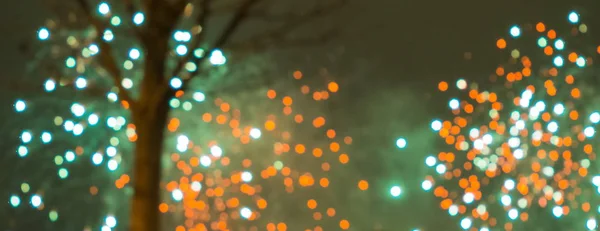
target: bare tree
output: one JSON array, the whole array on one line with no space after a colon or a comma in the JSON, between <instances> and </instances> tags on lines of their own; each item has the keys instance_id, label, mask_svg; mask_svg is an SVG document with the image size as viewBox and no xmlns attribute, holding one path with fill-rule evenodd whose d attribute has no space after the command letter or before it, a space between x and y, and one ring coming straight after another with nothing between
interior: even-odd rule
<instances>
[{"instance_id":1,"label":"bare tree","mask_svg":"<svg viewBox=\"0 0 600 231\"><path fill-rule=\"evenodd\" d=\"M50 44L46 53L37 56L48 58L68 57L64 66L38 65L44 70L48 70L55 77L52 84L86 89L85 94L97 97L88 99L97 99L109 92L109 96L130 112L133 124L130 136L135 136L135 145L133 157L133 197L130 214L130 231L152 231L161 228L158 213L160 197L161 161L165 139L165 131L171 110L170 101L177 96L195 90L194 80L210 82L210 78L225 61L224 52L238 59L245 59L251 54L260 53L272 48L319 44L334 36L332 29L324 28L319 32L312 31L307 37L299 33L315 20L326 18L332 12L345 4L346 0L317 1L310 3L299 1L280 2L268 0L234 0L220 1L202 0L140 1L126 0L113 3L103 2L92 4L85 0L74 0L56 5L57 18L49 21L47 27L39 30L39 38ZM75 76L95 73L99 78L81 80ZM133 65L141 66L141 71L131 72ZM119 36L127 38L120 43ZM118 15L121 10L125 15Z\"/></svg>"}]
</instances>

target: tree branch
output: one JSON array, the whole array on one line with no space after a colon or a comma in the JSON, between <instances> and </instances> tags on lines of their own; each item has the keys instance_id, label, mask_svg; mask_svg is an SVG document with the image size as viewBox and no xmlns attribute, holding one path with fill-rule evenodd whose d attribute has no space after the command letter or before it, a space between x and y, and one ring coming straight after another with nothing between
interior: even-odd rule
<instances>
[{"instance_id":1,"label":"tree branch","mask_svg":"<svg viewBox=\"0 0 600 231\"><path fill-rule=\"evenodd\" d=\"M187 55L183 58L179 60L173 72L172 76L178 76L185 64L189 61L193 59L194 55L194 51L199 48L200 48L200 44L204 37L204 29L203 29L195 36L190 44L191 49L189 50ZM211 0L202 0L201 9L196 20L196 25L203 27L211 13L209 8Z\"/></svg>"},{"instance_id":2,"label":"tree branch","mask_svg":"<svg viewBox=\"0 0 600 231\"><path fill-rule=\"evenodd\" d=\"M189 84L190 81L198 74L202 64L206 59L211 54L218 48L226 44L247 15L250 8L260 0L246 0L243 4L237 11L227 25L222 33L216 41L214 45L209 49L207 53L201 57L195 62L198 66L195 71L191 72L189 78L185 79L182 88L185 90Z\"/></svg>"},{"instance_id":3,"label":"tree branch","mask_svg":"<svg viewBox=\"0 0 600 231\"><path fill-rule=\"evenodd\" d=\"M101 37L107 27L104 23L93 16L88 3L84 0L75 0L83 11L86 16L90 21L94 27L98 36L100 37L99 41L100 53L100 62L102 67L106 69L113 79L115 85L119 90L118 94L119 98L128 102L132 108L135 108L136 101L132 98L128 92L122 85L123 76L117 65L113 55L111 46L105 41Z\"/></svg>"}]
</instances>

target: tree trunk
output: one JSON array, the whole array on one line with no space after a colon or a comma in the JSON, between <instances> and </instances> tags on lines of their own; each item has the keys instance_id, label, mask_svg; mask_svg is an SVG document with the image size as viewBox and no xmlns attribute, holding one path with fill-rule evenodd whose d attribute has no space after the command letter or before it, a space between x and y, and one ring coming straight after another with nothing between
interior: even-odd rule
<instances>
[{"instance_id":1,"label":"tree trunk","mask_svg":"<svg viewBox=\"0 0 600 231\"><path fill-rule=\"evenodd\" d=\"M130 231L156 231L160 230L160 220L158 208L160 201L161 159L165 134L165 127L167 122L169 111L168 103L162 100L152 102L148 102L153 105L144 105L147 110L133 111L133 118L138 138L135 144L134 169L132 181L134 190L133 201L131 206L130 223Z\"/></svg>"}]
</instances>

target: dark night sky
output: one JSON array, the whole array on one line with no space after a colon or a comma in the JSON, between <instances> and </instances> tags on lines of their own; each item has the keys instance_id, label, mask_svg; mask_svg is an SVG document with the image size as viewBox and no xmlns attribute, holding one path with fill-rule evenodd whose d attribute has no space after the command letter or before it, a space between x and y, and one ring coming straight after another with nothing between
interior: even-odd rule
<instances>
[{"instance_id":1,"label":"dark night sky","mask_svg":"<svg viewBox=\"0 0 600 231\"><path fill-rule=\"evenodd\" d=\"M600 12L600 0L505 0L501 1L481 0L354 0L354 4L342 12L345 30L352 31L352 36L344 38L322 53L311 49L310 53L293 54L305 57L324 57L330 51L344 46L345 52L335 59L334 65L337 72L355 76L346 76L353 80L350 87L355 95L367 95L382 91L402 91L413 85L413 97L421 97L425 92L433 90L436 82L443 79L450 80L461 77L472 78L486 78L504 55L500 54L494 45L496 39L507 34L508 29L512 24L542 21L563 25L569 11L574 10L581 12L583 20L593 29L600 28L600 15L593 16L594 12ZM46 15L39 0L22 0L4 4L0 9L0 76L3 80L18 78L23 75L25 59L18 51L18 43L32 39L35 31L43 22ZM329 65L312 61L306 65L316 69ZM474 58L469 61L463 59L464 52L472 52ZM424 210L424 215L430 215Z\"/></svg>"}]
</instances>

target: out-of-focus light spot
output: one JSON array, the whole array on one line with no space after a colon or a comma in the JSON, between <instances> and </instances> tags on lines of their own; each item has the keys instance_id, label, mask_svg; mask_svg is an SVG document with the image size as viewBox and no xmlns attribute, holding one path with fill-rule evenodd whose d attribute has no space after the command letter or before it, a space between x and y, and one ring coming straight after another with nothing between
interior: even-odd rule
<instances>
[{"instance_id":1,"label":"out-of-focus light spot","mask_svg":"<svg viewBox=\"0 0 600 231\"><path fill-rule=\"evenodd\" d=\"M547 41L544 37L540 37L537 41L538 46L541 47L546 47L547 45Z\"/></svg>"},{"instance_id":2,"label":"out-of-focus light spot","mask_svg":"<svg viewBox=\"0 0 600 231\"><path fill-rule=\"evenodd\" d=\"M62 179L63 179L67 178L69 174L68 170L64 168L60 168L58 172L59 177Z\"/></svg>"},{"instance_id":3,"label":"out-of-focus light spot","mask_svg":"<svg viewBox=\"0 0 600 231\"><path fill-rule=\"evenodd\" d=\"M223 152L223 151L220 147L215 145L210 148L210 152L214 157L218 157L217 158L222 156Z\"/></svg>"},{"instance_id":4,"label":"out-of-focus light spot","mask_svg":"<svg viewBox=\"0 0 600 231\"><path fill-rule=\"evenodd\" d=\"M180 152L186 152L188 148L189 142L190 142L188 137L184 135L180 135L177 139L177 150Z\"/></svg>"},{"instance_id":5,"label":"out-of-focus light spot","mask_svg":"<svg viewBox=\"0 0 600 231\"><path fill-rule=\"evenodd\" d=\"M111 19L111 24L114 26L119 26L121 23L121 19L117 16L113 16Z\"/></svg>"},{"instance_id":6,"label":"out-of-focus light spot","mask_svg":"<svg viewBox=\"0 0 600 231\"><path fill-rule=\"evenodd\" d=\"M187 62L185 65L185 69L189 72L193 72L197 70L197 65L195 63L191 62Z\"/></svg>"},{"instance_id":7,"label":"out-of-focus light spot","mask_svg":"<svg viewBox=\"0 0 600 231\"><path fill-rule=\"evenodd\" d=\"M51 91L55 90L56 86L56 82L54 80L50 79L49 79L44 83L44 87L47 92L51 92Z\"/></svg>"},{"instance_id":8,"label":"out-of-focus light spot","mask_svg":"<svg viewBox=\"0 0 600 231\"><path fill-rule=\"evenodd\" d=\"M425 160L426 165L430 167L433 167L436 163L436 158L432 156L428 156Z\"/></svg>"},{"instance_id":9,"label":"out-of-focus light spot","mask_svg":"<svg viewBox=\"0 0 600 231\"><path fill-rule=\"evenodd\" d=\"M26 105L25 101L21 100L17 100L14 105L16 111L18 112L22 112L26 109Z\"/></svg>"},{"instance_id":10,"label":"out-of-focus light spot","mask_svg":"<svg viewBox=\"0 0 600 231\"><path fill-rule=\"evenodd\" d=\"M510 31L511 36L517 38L515 37L519 37L521 34L521 29L517 26L516 25L511 27L509 33Z\"/></svg>"},{"instance_id":11,"label":"out-of-focus light spot","mask_svg":"<svg viewBox=\"0 0 600 231\"><path fill-rule=\"evenodd\" d=\"M448 104L451 109L454 110L458 109L460 105L460 101L459 103L458 99L452 99L448 102L450 103Z\"/></svg>"},{"instance_id":12,"label":"out-of-focus light spot","mask_svg":"<svg viewBox=\"0 0 600 231\"><path fill-rule=\"evenodd\" d=\"M104 2L103 2L99 4L98 8L98 12L103 15L105 15L109 13L110 12L110 8L108 4Z\"/></svg>"},{"instance_id":13,"label":"out-of-focus light spot","mask_svg":"<svg viewBox=\"0 0 600 231\"><path fill-rule=\"evenodd\" d=\"M48 132L43 132L41 136L41 138L42 142L46 144L51 142L52 138L52 135Z\"/></svg>"},{"instance_id":14,"label":"out-of-focus light spot","mask_svg":"<svg viewBox=\"0 0 600 231\"><path fill-rule=\"evenodd\" d=\"M194 181L193 183L192 181L191 188L192 190L196 192L199 192L202 188L202 186L200 182L196 181Z\"/></svg>"},{"instance_id":15,"label":"out-of-focus light spot","mask_svg":"<svg viewBox=\"0 0 600 231\"><path fill-rule=\"evenodd\" d=\"M586 33L588 30L588 28L586 24L582 24L578 26L580 27L578 28L581 33Z\"/></svg>"},{"instance_id":16,"label":"out-of-focus light spot","mask_svg":"<svg viewBox=\"0 0 600 231\"><path fill-rule=\"evenodd\" d=\"M555 133L558 129L558 123L554 121L551 121L547 126L547 130L552 133Z\"/></svg>"},{"instance_id":17,"label":"out-of-focus light spot","mask_svg":"<svg viewBox=\"0 0 600 231\"><path fill-rule=\"evenodd\" d=\"M84 115L85 111L85 107L83 105L76 103L74 103L71 107L71 111L76 117L80 117Z\"/></svg>"},{"instance_id":18,"label":"out-of-focus light spot","mask_svg":"<svg viewBox=\"0 0 600 231\"><path fill-rule=\"evenodd\" d=\"M18 147L17 152L20 157L24 157L28 155L28 151L27 147L23 146L19 146L19 149Z\"/></svg>"},{"instance_id":19,"label":"out-of-focus light spot","mask_svg":"<svg viewBox=\"0 0 600 231\"><path fill-rule=\"evenodd\" d=\"M90 114L90 116L88 118L88 124L91 125L96 125L98 123L99 119L99 117L95 114Z\"/></svg>"},{"instance_id":20,"label":"out-of-focus light spot","mask_svg":"<svg viewBox=\"0 0 600 231\"><path fill-rule=\"evenodd\" d=\"M575 24L579 22L579 14L575 12L571 12L568 16L568 19L570 23Z\"/></svg>"},{"instance_id":21,"label":"out-of-focus light spot","mask_svg":"<svg viewBox=\"0 0 600 231\"><path fill-rule=\"evenodd\" d=\"M562 104L556 104L553 109L553 112L558 115L560 115L564 113L565 109L564 105Z\"/></svg>"},{"instance_id":22,"label":"out-of-focus light spot","mask_svg":"<svg viewBox=\"0 0 600 231\"><path fill-rule=\"evenodd\" d=\"M190 41L191 37L191 34L189 32L185 31L177 31L173 34L173 39L174 37L175 41L182 42L186 42Z\"/></svg>"},{"instance_id":23,"label":"out-of-focus light spot","mask_svg":"<svg viewBox=\"0 0 600 231\"><path fill-rule=\"evenodd\" d=\"M555 48L558 50L563 50L565 45L564 41L561 39L557 39L554 44Z\"/></svg>"},{"instance_id":24,"label":"out-of-focus light spot","mask_svg":"<svg viewBox=\"0 0 600 231\"><path fill-rule=\"evenodd\" d=\"M282 169L284 165L282 161L275 161L273 165L275 168L275 169L280 170Z\"/></svg>"},{"instance_id":25,"label":"out-of-focus light spot","mask_svg":"<svg viewBox=\"0 0 600 231\"><path fill-rule=\"evenodd\" d=\"M186 54L188 50L186 46L184 45L178 45L176 48L176 53L181 56L182 56Z\"/></svg>"},{"instance_id":26,"label":"out-of-focus light spot","mask_svg":"<svg viewBox=\"0 0 600 231\"><path fill-rule=\"evenodd\" d=\"M442 122L439 120L434 120L431 124L431 126L432 130L437 131L441 130L442 126Z\"/></svg>"},{"instance_id":27,"label":"out-of-focus light spot","mask_svg":"<svg viewBox=\"0 0 600 231\"><path fill-rule=\"evenodd\" d=\"M508 195L503 195L501 198L501 203L505 206L509 206L511 204L512 200L510 196Z\"/></svg>"},{"instance_id":28,"label":"out-of-focus light spot","mask_svg":"<svg viewBox=\"0 0 600 231\"><path fill-rule=\"evenodd\" d=\"M576 60L576 65L579 67L584 67L586 64L586 59L582 57L578 57Z\"/></svg>"},{"instance_id":29,"label":"out-of-focus light spot","mask_svg":"<svg viewBox=\"0 0 600 231\"><path fill-rule=\"evenodd\" d=\"M205 167L209 167L211 165L212 161L210 157L205 155L204 155L200 157L200 164Z\"/></svg>"},{"instance_id":30,"label":"out-of-focus light spot","mask_svg":"<svg viewBox=\"0 0 600 231\"><path fill-rule=\"evenodd\" d=\"M244 171L243 173L242 171L241 177L242 181L246 182L250 182L252 179L253 178L252 173L248 172L249 171Z\"/></svg>"},{"instance_id":31,"label":"out-of-focus light spot","mask_svg":"<svg viewBox=\"0 0 600 231\"><path fill-rule=\"evenodd\" d=\"M99 51L99 47L95 44L91 44L89 47L89 49L92 55L94 55L98 53Z\"/></svg>"},{"instance_id":32,"label":"out-of-focus light spot","mask_svg":"<svg viewBox=\"0 0 600 231\"><path fill-rule=\"evenodd\" d=\"M594 112L590 114L589 118L590 122L595 123L599 123L600 121L600 113L598 112Z\"/></svg>"},{"instance_id":33,"label":"out-of-focus light spot","mask_svg":"<svg viewBox=\"0 0 600 231\"><path fill-rule=\"evenodd\" d=\"M171 79L170 84L172 88L177 89L181 88L183 83L181 79L179 78L175 77Z\"/></svg>"},{"instance_id":34,"label":"out-of-focus light spot","mask_svg":"<svg viewBox=\"0 0 600 231\"><path fill-rule=\"evenodd\" d=\"M586 223L586 227L590 230L595 230L597 227L597 223L596 219L592 218L588 219Z\"/></svg>"},{"instance_id":35,"label":"out-of-focus light spot","mask_svg":"<svg viewBox=\"0 0 600 231\"><path fill-rule=\"evenodd\" d=\"M87 81L86 79L82 77L78 77L75 81L75 84L76 88L81 89L85 88L87 85Z\"/></svg>"},{"instance_id":36,"label":"out-of-focus light spot","mask_svg":"<svg viewBox=\"0 0 600 231\"><path fill-rule=\"evenodd\" d=\"M32 134L30 132L26 131L25 131L21 134L21 138L22 142L26 144L27 143L31 142L32 138Z\"/></svg>"},{"instance_id":37,"label":"out-of-focus light spot","mask_svg":"<svg viewBox=\"0 0 600 231\"><path fill-rule=\"evenodd\" d=\"M115 147L111 146L109 146L106 150L106 152L107 156L112 157L116 156L117 152L117 149Z\"/></svg>"},{"instance_id":38,"label":"out-of-focus light spot","mask_svg":"<svg viewBox=\"0 0 600 231\"><path fill-rule=\"evenodd\" d=\"M553 215L558 218L562 216L563 215L563 211L562 207L558 206L555 206L552 210Z\"/></svg>"},{"instance_id":39,"label":"out-of-focus light spot","mask_svg":"<svg viewBox=\"0 0 600 231\"><path fill-rule=\"evenodd\" d=\"M49 212L49 217L50 221L55 222L58 218L58 213L54 210L53 210Z\"/></svg>"},{"instance_id":40,"label":"out-of-focus light spot","mask_svg":"<svg viewBox=\"0 0 600 231\"><path fill-rule=\"evenodd\" d=\"M595 129L592 127L589 126L585 128L584 131L584 135L589 138L593 137L595 133Z\"/></svg>"},{"instance_id":41,"label":"out-of-focus light spot","mask_svg":"<svg viewBox=\"0 0 600 231\"><path fill-rule=\"evenodd\" d=\"M109 159L107 166L110 171L115 171L118 167L118 162L116 160L112 159L110 161Z\"/></svg>"},{"instance_id":42,"label":"out-of-focus light spot","mask_svg":"<svg viewBox=\"0 0 600 231\"><path fill-rule=\"evenodd\" d=\"M394 186L390 188L390 195L393 197L399 197L401 195L402 191L402 190L400 186Z\"/></svg>"},{"instance_id":43,"label":"out-of-focus light spot","mask_svg":"<svg viewBox=\"0 0 600 231\"><path fill-rule=\"evenodd\" d=\"M108 29L106 30L105 31L103 35L103 39L108 42L112 41L114 39L114 35L112 31Z\"/></svg>"},{"instance_id":44,"label":"out-of-focus light spot","mask_svg":"<svg viewBox=\"0 0 600 231\"><path fill-rule=\"evenodd\" d=\"M450 216L456 216L458 213L459 209L457 205L452 205L448 208L448 212Z\"/></svg>"},{"instance_id":45,"label":"out-of-focus light spot","mask_svg":"<svg viewBox=\"0 0 600 231\"><path fill-rule=\"evenodd\" d=\"M463 218L460 223L461 228L463 228L465 230L469 229L471 227L472 223L471 219L467 218Z\"/></svg>"},{"instance_id":46,"label":"out-of-focus light spot","mask_svg":"<svg viewBox=\"0 0 600 231\"><path fill-rule=\"evenodd\" d=\"M458 79L456 83L456 85L459 90L463 90L467 88L467 83L465 79Z\"/></svg>"},{"instance_id":47,"label":"out-of-focus light spot","mask_svg":"<svg viewBox=\"0 0 600 231\"><path fill-rule=\"evenodd\" d=\"M92 161L94 165L100 165L102 163L103 159L103 155L99 153L96 153L92 155Z\"/></svg>"},{"instance_id":48,"label":"out-of-focus light spot","mask_svg":"<svg viewBox=\"0 0 600 231\"><path fill-rule=\"evenodd\" d=\"M251 217L252 213L252 212L249 208L245 207L241 209L240 210L240 216L245 219L249 219Z\"/></svg>"},{"instance_id":49,"label":"out-of-focus light spot","mask_svg":"<svg viewBox=\"0 0 600 231\"><path fill-rule=\"evenodd\" d=\"M438 164L436 167L436 172L439 174L444 174L446 172L447 168L444 164Z\"/></svg>"},{"instance_id":50,"label":"out-of-focus light spot","mask_svg":"<svg viewBox=\"0 0 600 231\"><path fill-rule=\"evenodd\" d=\"M256 128L252 128L250 131L250 137L254 138L252 139L257 139L261 137L261 133L262 134L260 129Z\"/></svg>"},{"instance_id":51,"label":"out-of-focus light spot","mask_svg":"<svg viewBox=\"0 0 600 231\"><path fill-rule=\"evenodd\" d=\"M169 105L173 108L178 108L181 104L180 100L179 100L175 98L174 98L169 101Z\"/></svg>"},{"instance_id":52,"label":"out-of-focus light spot","mask_svg":"<svg viewBox=\"0 0 600 231\"><path fill-rule=\"evenodd\" d=\"M83 132L83 125L79 124L75 124L77 125L73 126L73 134L76 136L81 135Z\"/></svg>"},{"instance_id":53,"label":"out-of-focus light spot","mask_svg":"<svg viewBox=\"0 0 600 231\"><path fill-rule=\"evenodd\" d=\"M137 25L139 25L143 23L145 19L145 17L143 13L139 12L137 13L133 16L133 22Z\"/></svg>"},{"instance_id":54,"label":"out-of-focus light spot","mask_svg":"<svg viewBox=\"0 0 600 231\"><path fill-rule=\"evenodd\" d=\"M181 201L183 198L183 193L180 189L176 189L172 191L172 198L176 201Z\"/></svg>"},{"instance_id":55,"label":"out-of-focus light spot","mask_svg":"<svg viewBox=\"0 0 600 231\"><path fill-rule=\"evenodd\" d=\"M21 191L24 193L28 193L30 191L30 187L28 183L22 183L21 186Z\"/></svg>"},{"instance_id":56,"label":"out-of-focus light spot","mask_svg":"<svg viewBox=\"0 0 600 231\"><path fill-rule=\"evenodd\" d=\"M133 86L133 80L129 78L123 78L122 82L121 83L122 86L126 89L131 89Z\"/></svg>"},{"instance_id":57,"label":"out-of-focus light spot","mask_svg":"<svg viewBox=\"0 0 600 231\"><path fill-rule=\"evenodd\" d=\"M558 67L562 67L564 63L564 59L560 56L556 56L553 60L554 65Z\"/></svg>"},{"instance_id":58,"label":"out-of-focus light spot","mask_svg":"<svg viewBox=\"0 0 600 231\"><path fill-rule=\"evenodd\" d=\"M475 198L474 194L469 192L463 195L463 201L467 204L469 204L473 202Z\"/></svg>"},{"instance_id":59,"label":"out-of-focus light spot","mask_svg":"<svg viewBox=\"0 0 600 231\"><path fill-rule=\"evenodd\" d=\"M132 48L129 52L129 57L134 60L135 60L139 59L141 54L139 50L135 48Z\"/></svg>"},{"instance_id":60,"label":"out-of-focus light spot","mask_svg":"<svg viewBox=\"0 0 600 231\"><path fill-rule=\"evenodd\" d=\"M422 189L426 191L429 191L432 187L433 186L432 182L428 180L424 180L421 185Z\"/></svg>"},{"instance_id":61,"label":"out-of-focus light spot","mask_svg":"<svg viewBox=\"0 0 600 231\"><path fill-rule=\"evenodd\" d=\"M44 28L41 28L38 32L38 38L41 40L46 40L50 37L50 33L48 29Z\"/></svg>"},{"instance_id":62,"label":"out-of-focus light spot","mask_svg":"<svg viewBox=\"0 0 600 231\"><path fill-rule=\"evenodd\" d=\"M110 215L105 218L105 224L111 228L112 228L116 227L117 223L117 219L114 216Z\"/></svg>"},{"instance_id":63,"label":"out-of-focus light spot","mask_svg":"<svg viewBox=\"0 0 600 231\"><path fill-rule=\"evenodd\" d=\"M517 210L518 209L513 208L509 210L508 215L511 220L513 220L517 219L519 214Z\"/></svg>"},{"instance_id":64,"label":"out-of-focus light spot","mask_svg":"<svg viewBox=\"0 0 600 231\"><path fill-rule=\"evenodd\" d=\"M193 99L198 102L203 102L206 98L204 93L200 92L195 92L193 95Z\"/></svg>"},{"instance_id":65,"label":"out-of-focus light spot","mask_svg":"<svg viewBox=\"0 0 600 231\"><path fill-rule=\"evenodd\" d=\"M107 99L112 102L116 102L118 99L118 97L116 93L112 92L111 92L107 94Z\"/></svg>"},{"instance_id":66,"label":"out-of-focus light spot","mask_svg":"<svg viewBox=\"0 0 600 231\"><path fill-rule=\"evenodd\" d=\"M75 160L75 153L74 153L71 151L67 151L65 154L65 160L66 158L67 162L71 162Z\"/></svg>"},{"instance_id":67,"label":"out-of-focus light spot","mask_svg":"<svg viewBox=\"0 0 600 231\"><path fill-rule=\"evenodd\" d=\"M211 54L209 60L211 64L216 65L222 65L226 63L226 58L223 54L223 52L219 50L214 50Z\"/></svg>"},{"instance_id":68,"label":"out-of-focus light spot","mask_svg":"<svg viewBox=\"0 0 600 231\"><path fill-rule=\"evenodd\" d=\"M401 137L402 138L398 138L396 141L396 146L401 149L403 149L407 146L407 142L406 139Z\"/></svg>"},{"instance_id":69,"label":"out-of-focus light spot","mask_svg":"<svg viewBox=\"0 0 600 231\"><path fill-rule=\"evenodd\" d=\"M65 61L65 63L66 67L71 68L75 67L76 63L76 62L75 58L71 57L68 57Z\"/></svg>"},{"instance_id":70,"label":"out-of-focus light spot","mask_svg":"<svg viewBox=\"0 0 600 231\"><path fill-rule=\"evenodd\" d=\"M31 205L35 208L39 207L42 203L42 199L39 195L35 195L35 194L31 197L30 201Z\"/></svg>"},{"instance_id":71,"label":"out-of-focus light spot","mask_svg":"<svg viewBox=\"0 0 600 231\"><path fill-rule=\"evenodd\" d=\"M57 156L59 155L55 156L54 161L57 166L59 166L63 164L64 162L64 158L61 156Z\"/></svg>"},{"instance_id":72,"label":"out-of-focus light spot","mask_svg":"<svg viewBox=\"0 0 600 231\"><path fill-rule=\"evenodd\" d=\"M515 181L514 181L510 179L509 179L505 181L504 186L508 191L509 189L509 191L514 189L515 185Z\"/></svg>"},{"instance_id":73,"label":"out-of-focus light spot","mask_svg":"<svg viewBox=\"0 0 600 231\"><path fill-rule=\"evenodd\" d=\"M16 207L20 206L21 200L18 196L14 195L13 194L10 198L10 202L11 206Z\"/></svg>"},{"instance_id":74,"label":"out-of-focus light spot","mask_svg":"<svg viewBox=\"0 0 600 231\"><path fill-rule=\"evenodd\" d=\"M182 108L186 111L190 111L192 108L192 103L188 102L184 102L182 107L184 107Z\"/></svg>"}]
</instances>

